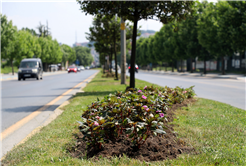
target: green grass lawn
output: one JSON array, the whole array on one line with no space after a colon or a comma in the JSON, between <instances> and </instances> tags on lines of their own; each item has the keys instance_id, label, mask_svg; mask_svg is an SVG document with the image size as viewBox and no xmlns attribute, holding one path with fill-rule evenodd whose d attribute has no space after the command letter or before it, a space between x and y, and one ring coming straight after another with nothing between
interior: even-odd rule
<instances>
[{"instance_id":1,"label":"green grass lawn","mask_svg":"<svg viewBox=\"0 0 246 166\"><path fill-rule=\"evenodd\" d=\"M166 69L166 67L157 67L153 68L153 71L165 71ZM172 71L172 67L167 67L167 71ZM177 72L177 68L174 68L174 72Z\"/></svg>"},{"instance_id":2,"label":"green grass lawn","mask_svg":"<svg viewBox=\"0 0 246 166\"><path fill-rule=\"evenodd\" d=\"M1 68L1 73L5 74L12 73L12 67L8 66L3 67L5 68ZM14 72L17 73L18 72L18 68L14 66Z\"/></svg>"},{"instance_id":3,"label":"green grass lawn","mask_svg":"<svg viewBox=\"0 0 246 166\"><path fill-rule=\"evenodd\" d=\"M175 131L177 131L179 136L195 148L198 154L192 155L183 154L174 160L168 160L156 162L143 162L123 156L122 158L115 157L110 160L101 158L99 161L73 158L67 152L67 147L75 145L76 141L73 137L74 134L79 132L78 128L79 124L76 122L81 120L81 116L86 107L98 98L101 99L105 96L116 91L125 91L126 85L120 85L120 80L116 81L111 78L102 78L100 72L84 89L85 93L79 93L70 100L70 104L62 108L65 111L55 120L45 127L38 133L22 144L18 146L8 153L2 163L8 165L137 165L212 165L246 165L246 121L245 110L240 109L215 101L204 99L200 99L192 105L181 109L176 112L176 118L172 124L176 124ZM140 80L136 80L136 87L142 87L153 84Z\"/></svg>"}]
</instances>

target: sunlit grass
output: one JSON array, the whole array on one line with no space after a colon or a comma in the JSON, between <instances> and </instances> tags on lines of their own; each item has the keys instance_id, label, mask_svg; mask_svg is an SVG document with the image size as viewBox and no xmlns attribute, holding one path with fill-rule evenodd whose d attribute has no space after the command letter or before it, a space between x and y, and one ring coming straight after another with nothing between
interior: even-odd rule
<instances>
[{"instance_id":1,"label":"sunlit grass","mask_svg":"<svg viewBox=\"0 0 246 166\"><path fill-rule=\"evenodd\" d=\"M174 129L179 133L180 137L186 138L189 143L195 147L200 154L192 156L184 156L187 161L196 165L213 165L216 163L222 165L245 165L246 163L246 117L245 110L238 109L229 105L214 101L210 100L203 99L199 99L194 105L185 109L181 111L177 111L177 120L173 122L180 125ZM174 163L179 163L178 160Z\"/></svg>"},{"instance_id":2,"label":"sunlit grass","mask_svg":"<svg viewBox=\"0 0 246 166\"><path fill-rule=\"evenodd\" d=\"M172 71L172 67L166 67L168 68L164 67L155 67L151 69L154 71ZM174 72L177 72L177 68L174 68Z\"/></svg>"},{"instance_id":3,"label":"sunlit grass","mask_svg":"<svg viewBox=\"0 0 246 166\"><path fill-rule=\"evenodd\" d=\"M47 126L43 128L40 132L32 137L26 142L15 148L8 154L2 164L11 165L85 165L135 165L135 166L144 165L213 165L217 164L222 165L246 165L246 139L246 126L245 111L222 103L204 99L198 99L198 101L188 107L181 109L176 112L176 120L172 123L180 125L174 128L180 137L187 142L189 146L193 146L196 150L197 154L190 155L184 154L180 155L178 159L155 162L143 162L124 156L120 158L114 157L110 160L103 158L97 161L82 159L72 158L67 151L67 147L75 145L76 141L73 137L74 134L79 132L78 128L79 124L76 122L81 120L81 116L86 107L98 98L101 99L105 96L116 91L125 91L126 85L120 85L120 80L116 81L112 78L102 78L100 73L83 89L85 93L79 93L70 100L70 104L62 108L65 111L55 120ZM136 80L136 87L142 87L152 84L140 80Z\"/></svg>"},{"instance_id":4,"label":"sunlit grass","mask_svg":"<svg viewBox=\"0 0 246 166\"><path fill-rule=\"evenodd\" d=\"M12 67L8 66L3 67L5 68L1 68L1 73L5 74L12 73ZM18 72L18 68L14 66L14 72L17 73Z\"/></svg>"}]
</instances>

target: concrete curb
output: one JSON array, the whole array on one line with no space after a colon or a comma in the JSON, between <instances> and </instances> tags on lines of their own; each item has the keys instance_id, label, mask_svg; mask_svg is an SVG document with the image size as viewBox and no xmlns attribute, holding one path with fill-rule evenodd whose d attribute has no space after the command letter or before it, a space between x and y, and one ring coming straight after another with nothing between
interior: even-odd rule
<instances>
[{"instance_id":1,"label":"concrete curb","mask_svg":"<svg viewBox=\"0 0 246 166\"><path fill-rule=\"evenodd\" d=\"M152 71L140 70L147 73L159 74L166 75L186 76L190 76L197 77L207 78L205 77L210 78L225 79L243 80L246 80L246 77L242 75L237 75L239 76L235 75L235 76L230 75L226 75L212 74L208 74L204 75L201 73L184 73L172 72L156 71Z\"/></svg>"}]
</instances>

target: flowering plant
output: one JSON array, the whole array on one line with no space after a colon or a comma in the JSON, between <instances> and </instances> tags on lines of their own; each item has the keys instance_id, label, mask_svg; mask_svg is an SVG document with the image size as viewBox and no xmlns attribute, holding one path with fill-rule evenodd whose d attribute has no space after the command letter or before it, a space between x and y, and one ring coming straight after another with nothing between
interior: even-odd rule
<instances>
[{"instance_id":1,"label":"flowering plant","mask_svg":"<svg viewBox=\"0 0 246 166\"><path fill-rule=\"evenodd\" d=\"M166 133L164 129L165 129L163 122L167 120L165 115L168 108L171 104L176 102L177 97L187 98L193 96L193 94L189 92L192 88L188 89L176 88L174 89L166 87L164 88L155 88L152 86L145 86L144 88L134 89L130 88L125 92L117 92L113 96L112 94L105 96L103 100L92 103L82 115L82 121L80 121L80 130L84 136L83 138L87 143L88 145L92 146L97 149L101 149L104 143L110 141L116 141L120 135L125 134L132 141L133 145L139 148L152 135L161 135ZM188 91L184 94L183 91Z\"/></svg>"}]
</instances>

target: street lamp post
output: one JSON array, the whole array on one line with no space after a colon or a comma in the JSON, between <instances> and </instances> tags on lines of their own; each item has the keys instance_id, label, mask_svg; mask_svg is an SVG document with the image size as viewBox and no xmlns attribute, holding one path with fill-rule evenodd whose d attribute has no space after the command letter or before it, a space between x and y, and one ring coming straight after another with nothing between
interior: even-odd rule
<instances>
[{"instance_id":1,"label":"street lamp post","mask_svg":"<svg viewBox=\"0 0 246 166\"><path fill-rule=\"evenodd\" d=\"M123 18L121 18L121 84L126 84L126 36L125 27L125 23Z\"/></svg>"}]
</instances>

